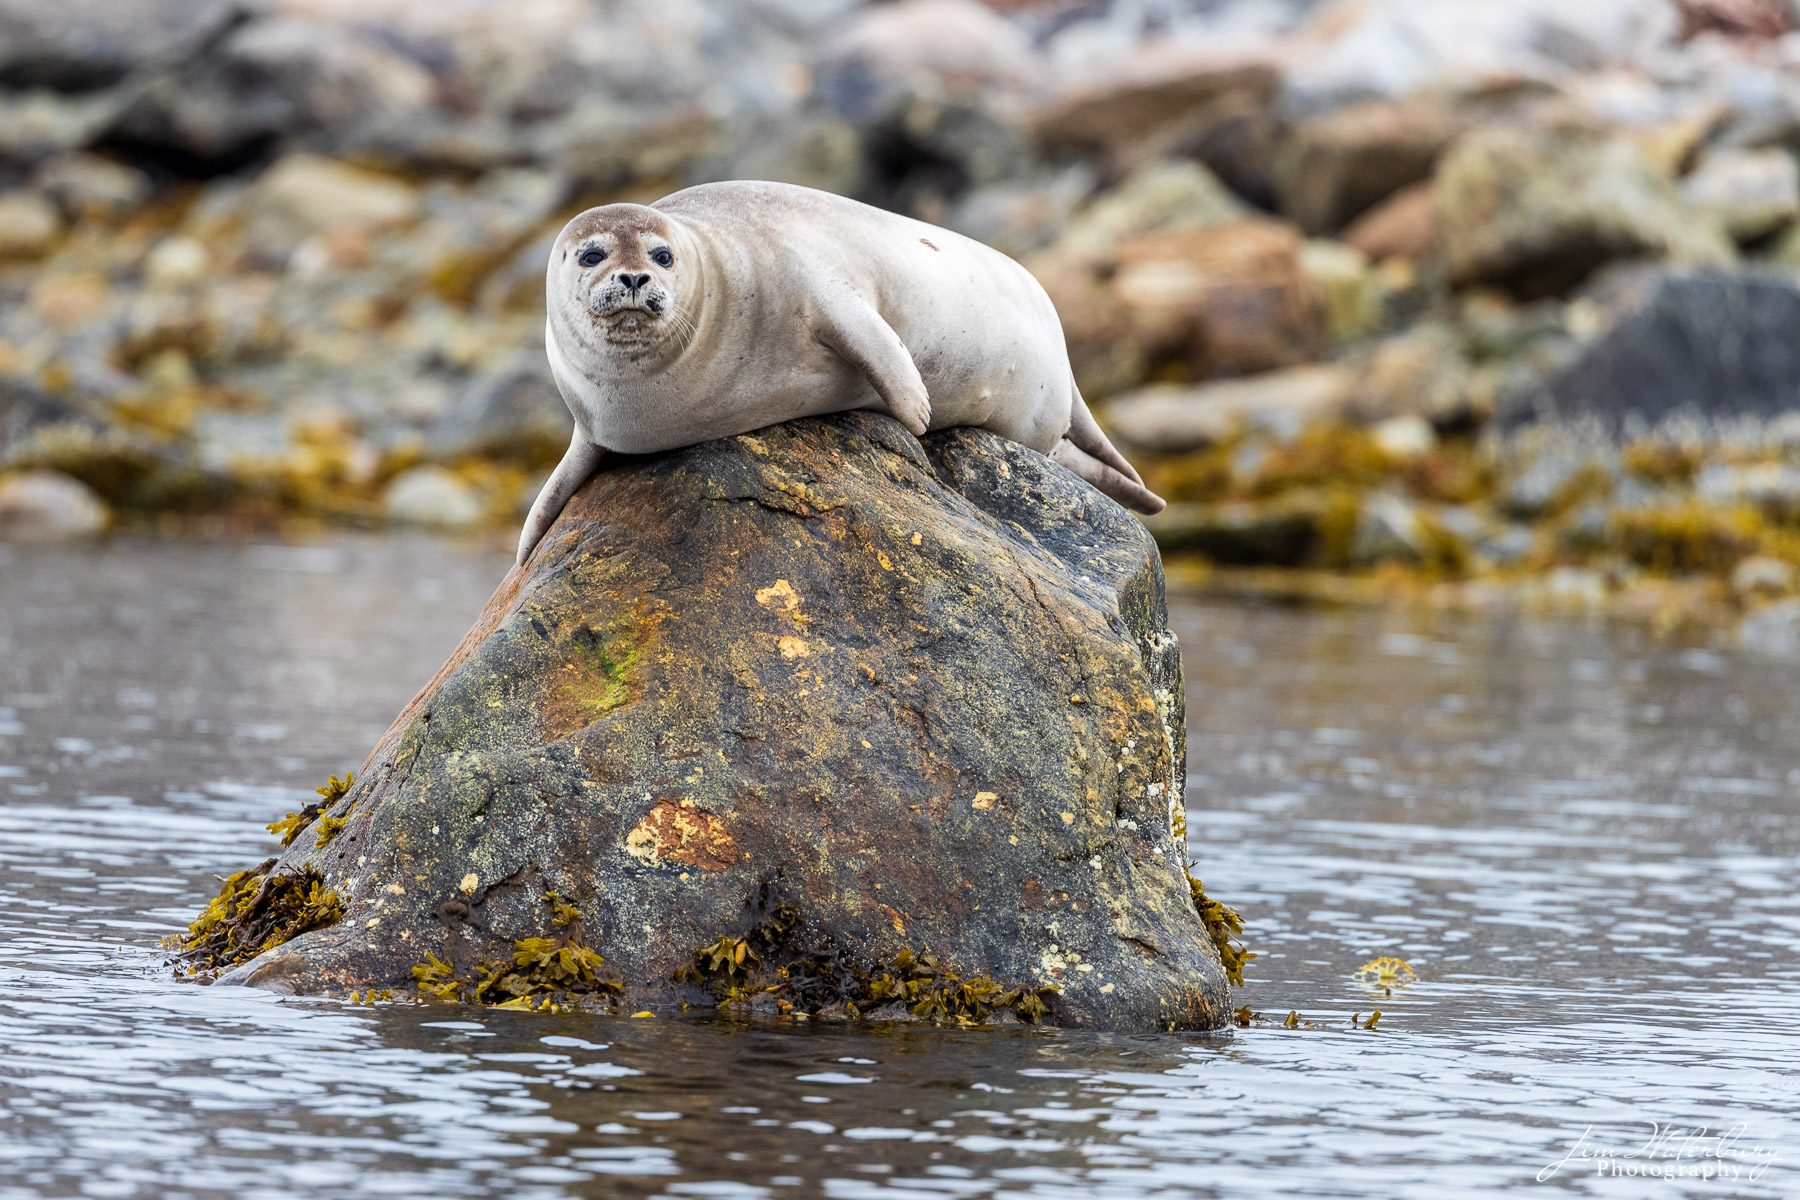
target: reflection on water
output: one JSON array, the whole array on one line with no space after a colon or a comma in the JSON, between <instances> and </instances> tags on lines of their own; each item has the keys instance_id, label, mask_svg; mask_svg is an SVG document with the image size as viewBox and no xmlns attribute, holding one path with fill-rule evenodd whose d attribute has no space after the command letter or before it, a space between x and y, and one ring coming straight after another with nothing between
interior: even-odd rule
<instances>
[{"instance_id":1,"label":"reflection on water","mask_svg":"<svg viewBox=\"0 0 1800 1200\"><path fill-rule=\"evenodd\" d=\"M1177 611L1191 685L1190 834L1208 889L1244 909L1258 958L1242 998L1277 1017L1294 1008L1321 1028L1253 1028L1211 1037L567 1018L406 1005L368 1008L171 983L153 946L216 889L212 877L261 859L271 843L261 827L359 758L479 610L505 559L404 539L349 539L306 547L119 543L94 551L0 551L0 1197L269 1195L1019 1197L1440 1196L1512 1186L1605 1194L1784 1196L1800 1191L1800 902L1800 716L1789 701L1796 669L1597 626L1184 604ZM1390 996L1349 976L1382 954L1411 961L1422 982ZM1653 1121L1681 1132L1741 1129L1735 1140L1646 1143ZM1600 1177L1606 1159L1613 1170L1689 1172L1671 1181ZM1349 1016L1383 1009L1378 1031L1350 1030Z\"/></svg>"}]
</instances>

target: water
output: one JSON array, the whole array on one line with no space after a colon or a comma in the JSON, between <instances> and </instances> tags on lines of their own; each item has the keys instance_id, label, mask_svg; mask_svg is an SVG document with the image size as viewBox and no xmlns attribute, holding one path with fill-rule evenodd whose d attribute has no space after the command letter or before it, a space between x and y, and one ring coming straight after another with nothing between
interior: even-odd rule
<instances>
[{"instance_id":1,"label":"water","mask_svg":"<svg viewBox=\"0 0 1800 1200\"><path fill-rule=\"evenodd\" d=\"M1800 969L1797 668L1599 625L1181 603L1176 614L1192 687L1190 821L1198 874L1249 917L1256 960L1241 1000L1278 1018L1295 1009L1316 1028L1253 1027L1213 1036L823 1026L559 1017L408 1005L363 1007L172 983L154 946L217 889L213 878L266 856L264 825L360 757L460 636L506 565L503 556L421 540L364 538L293 547L122 541L88 551L0 549L0 1197L672 1196L988 1197L1445 1196L1519 1188L1605 1195L1789 1196L1800 1192ZM1382 954L1408 959L1421 980L1389 995L1350 976ZM1598 1175L1604 1166L1694 1173L1670 1179ZM1385 1014L1373 1033L1348 1024L1378 1006Z\"/></svg>"}]
</instances>

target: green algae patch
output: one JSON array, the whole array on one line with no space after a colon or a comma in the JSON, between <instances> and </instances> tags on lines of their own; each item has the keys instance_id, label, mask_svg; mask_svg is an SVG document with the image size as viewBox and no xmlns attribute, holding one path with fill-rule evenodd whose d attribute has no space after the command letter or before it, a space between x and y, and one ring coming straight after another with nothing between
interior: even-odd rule
<instances>
[{"instance_id":1,"label":"green algae patch","mask_svg":"<svg viewBox=\"0 0 1800 1200\"><path fill-rule=\"evenodd\" d=\"M643 693L642 664L655 644L658 618L636 607L630 612L613 614L608 620L592 619L576 626L561 644L563 664L546 682L538 707L547 731L557 738L583 728L609 713L636 700Z\"/></svg>"},{"instance_id":2,"label":"green algae patch","mask_svg":"<svg viewBox=\"0 0 1800 1200\"><path fill-rule=\"evenodd\" d=\"M342 918L343 908L335 892L327 890L319 874L309 867L294 875L270 875L276 861L272 859L222 880L221 890L189 927L187 933L165 938L164 945L177 951L177 961L186 966L189 975L212 974L248 960L309 931L334 925Z\"/></svg>"},{"instance_id":3,"label":"green algae patch","mask_svg":"<svg viewBox=\"0 0 1800 1200\"><path fill-rule=\"evenodd\" d=\"M1228 981L1234 986L1244 986L1243 967L1259 954L1249 950L1241 939L1244 923L1240 914L1233 908L1209 898L1201 881L1190 874L1188 878L1193 902L1218 953Z\"/></svg>"}]
</instances>

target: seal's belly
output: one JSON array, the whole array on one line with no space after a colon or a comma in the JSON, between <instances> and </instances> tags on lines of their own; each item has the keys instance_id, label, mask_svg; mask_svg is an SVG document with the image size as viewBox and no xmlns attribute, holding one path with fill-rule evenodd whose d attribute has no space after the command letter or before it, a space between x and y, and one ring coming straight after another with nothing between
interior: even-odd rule
<instances>
[{"instance_id":1,"label":"seal's belly","mask_svg":"<svg viewBox=\"0 0 1800 1200\"><path fill-rule=\"evenodd\" d=\"M736 435L800 417L882 406L878 395L863 375L821 344L786 345L781 352L748 357L734 367L679 394L670 389L632 389L632 394L611 396L589 415L589 428L597 443L616 452L635 454L652 453Z\"/></svg>"}]
</instances>

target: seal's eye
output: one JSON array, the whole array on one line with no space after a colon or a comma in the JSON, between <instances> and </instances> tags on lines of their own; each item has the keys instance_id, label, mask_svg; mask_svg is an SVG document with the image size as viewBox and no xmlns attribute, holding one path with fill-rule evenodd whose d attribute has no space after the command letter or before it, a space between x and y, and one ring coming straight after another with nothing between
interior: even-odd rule
<instances>
[{"instance_id":1,"label":"seal's eye","mask_svg":"<svg viewBox=\"0 0 1800 1200\"><path fill-rule=\"evenodd\" d=\"M666 268L672 267L674 260L672 252L666 248L659 248L652 252L650 256L657 265Z\"/></svg>"},{"instance_id":2,"label":"seal's eye","mask_svg":"<svg viewBox=\"0 0 1800 1200\"><path fill-rule=\"evenodd\" d=\"M584 268L591 268L597 265L605 259L607 252L598 248L590 248L581 255L578 260L580 266Z\"/></svg>"}]
</instances>

